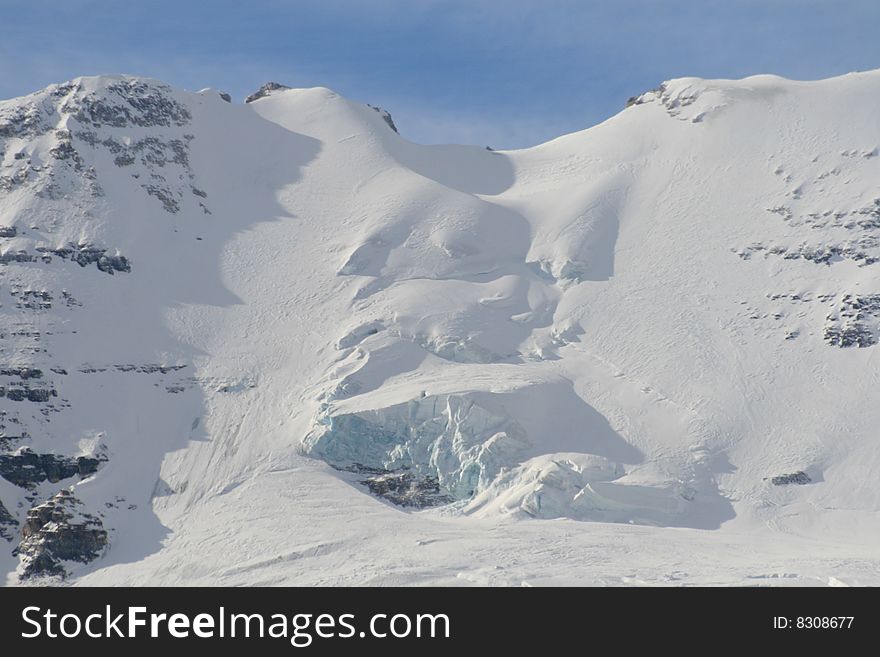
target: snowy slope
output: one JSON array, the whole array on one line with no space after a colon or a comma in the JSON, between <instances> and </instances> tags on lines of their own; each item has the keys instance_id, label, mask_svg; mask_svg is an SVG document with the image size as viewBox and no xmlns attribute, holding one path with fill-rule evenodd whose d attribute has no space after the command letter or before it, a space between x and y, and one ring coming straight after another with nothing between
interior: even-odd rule
<instances>
[{"instance_id":1,"label":"snowy slope","mask_svg":"<svg viewBox=\"0 0 880 657\"><path fill-rule=\"evenodd\" d=\"M83 78L0 104L0 323L3 397L0 402L0 567L10 584L60 576L81 584L240 584L879 583L880 500L876 355L880 333L880 118L880 71L808 83L763 76L737 81L674 80L633 100L624 111L599 126L520 152L412 144L396 133L387 112L346 100L329 90L268 87L240 106L214 91L182 92L155 81L128 77Z\"/></svg>"}]
</instances>

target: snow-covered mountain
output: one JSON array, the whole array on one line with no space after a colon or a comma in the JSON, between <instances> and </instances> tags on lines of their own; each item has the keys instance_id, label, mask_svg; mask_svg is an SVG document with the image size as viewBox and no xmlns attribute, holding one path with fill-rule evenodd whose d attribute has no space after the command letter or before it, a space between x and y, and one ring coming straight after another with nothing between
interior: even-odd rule
<instances>
[{"instance_id":1,"label":"snow-covered mountain","mask_svg":"<svg viewBox=\"0 0 880 657\"><path fill-rule=\"evenodd\" d=\"M880 71L810 83L760 76L738 81L674 80L631 100L626 110L600 125L529 149L503 152L475 146L422 146L400 137L387 111L349 101L329 90L268 85L239 105L217 91L183 92L153 80L131 77L82 78L0 104L0 568L7 583L61 581L88 584L232 584L880 583L880 406L877 402L880 313Z\"/></svg>"}]
</instances>

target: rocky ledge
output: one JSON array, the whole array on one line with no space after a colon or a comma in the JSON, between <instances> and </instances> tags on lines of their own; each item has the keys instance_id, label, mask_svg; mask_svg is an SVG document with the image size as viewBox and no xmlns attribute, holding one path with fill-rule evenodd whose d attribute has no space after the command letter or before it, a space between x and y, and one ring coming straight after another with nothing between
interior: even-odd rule
<instances>
[{"instance_id":1,"label":"rocky ledge","mask_svg":"<svg viewBox=\"0 0 880 657\"><path fill-rule=\"evenodd\" d=\"M124 256L117 254L107 255L107 248L102 248L89 244L69 244L62 247L51 249L38 246L36 250L44 254L53 254L65 260L69 260L76 263L81 267L86 267L92 264L96 264L97 268L101 271L111 275L115 272L131 272L130 261Z\"/></svg>"},{"instance_id":2,"label":"rocky ledge","mask_svg":"<svg viewBox=\"0 0 880 657\"><path fill-rule=\"evenodd\" d=\"M791 485L803 485L813 482L809 475L802 471L775 476L771 478L771 483L776 486Z\"/></svg>"},{"instance_id":3,"label":"rocky ledge","mask_svg":"<svg viewBox=\"0 0 880 657\"><path fill-rule=\"evenodd\" d=\"M27 448L21 448L17 454L8 454L0 455L0 477L19 487L30 489L45 481L53 483L78 475L81 479L96 472L102 459L83 456L77 457L68 457L51 454L39 454Z\"/></svg>"}]
</instances>

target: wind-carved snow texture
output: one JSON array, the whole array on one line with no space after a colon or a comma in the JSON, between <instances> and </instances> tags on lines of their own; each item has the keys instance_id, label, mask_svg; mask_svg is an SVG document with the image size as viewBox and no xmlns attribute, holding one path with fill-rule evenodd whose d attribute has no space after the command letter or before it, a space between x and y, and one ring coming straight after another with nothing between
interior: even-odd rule
<instances>
[{"instance_id":1,"label":"wind-carved snow texture","mask_svg":"<svg viewBox=\"0 0 880 657\"><path fill-rule=\"evenodd\" d=\"M807 84L763 75L738 81L682 79L665 82L601 125L522 151L408 143L383 109L354 103L327 89L293 89L271 82L239 104L218 91L184 92L155 81L129 77L83 78L0 104L0 542L0 570L8 583L68 581L85 584L412 584L877 583L877 407L872 362L880 332L878 72Z\"/></svg>"}]
</instances>

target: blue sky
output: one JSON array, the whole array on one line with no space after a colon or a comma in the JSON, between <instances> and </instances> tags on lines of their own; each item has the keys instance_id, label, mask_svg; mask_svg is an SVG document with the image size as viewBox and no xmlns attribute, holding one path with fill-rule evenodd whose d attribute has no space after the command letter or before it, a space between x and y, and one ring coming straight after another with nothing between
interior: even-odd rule
<instances>
[{"instance_id":1,"label":"blue sky","mask_svg":"<svg viewBox=\"0 0 880 657\"><path fill-rule=\"evenodd\" d=\"M193 91L208 86L228 91L239 99L270 79L294 86L328 86L351 98L389 108L402 133L415 141L476 143L501 148L526 146L598 123L621 109L626 99L674 76L740 77L765 71L797 79L812 79L880 67L880 0L579 0L319 0L194 0L0 0L0 98L17 96L78 75L128 73L152 76Z\"/></svg>"}]
</instances>

